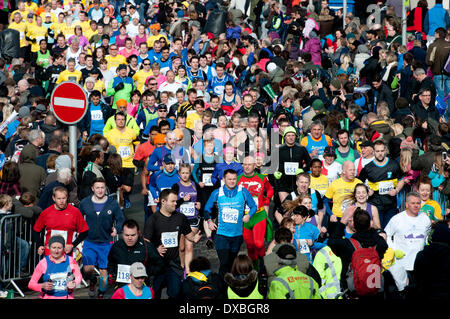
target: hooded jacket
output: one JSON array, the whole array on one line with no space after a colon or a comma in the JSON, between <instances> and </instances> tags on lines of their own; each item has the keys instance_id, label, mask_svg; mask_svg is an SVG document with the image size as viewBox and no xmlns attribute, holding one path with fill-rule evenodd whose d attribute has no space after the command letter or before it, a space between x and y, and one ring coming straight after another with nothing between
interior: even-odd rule
<instances>
[{"instance_id":1,"label":"hooded jacket","mask_svg":"<svg viewBox=\"0 0 450 319\"><path fill-rule=\"evenodd\" d=\"M19 166L20 176L20 184L25 192L28 191L36 196L39 188L44 182L46 177L46 173L43 168L35 164L36 158L36 150L33 144L27 144L23 149L20 154L19 160L20 164Z\"/></svg>"},{"instance_id":2,"label":"hooded jacket","mask_svg":"<svg viewBox=\"0 0 450 319\"><path fill-rule=\"evenodd\" d=\"M321 49L321 44L320 40L316 37L312 38L311 38L307 41L303 50L303 52L308 52L310 53L312 58L312 62L317 65L321 65L321 54L322 50Z\"/></svg>"},{"instance_id":3,"label":"hooded jacket","mask_svg":"<svg viewBox=\"0 0 450 319\"><path fill-rule=\"evenodd\" d=\"M258 276L258 272L256 270L252 270L248 275L242 275L238 277L230 273L225 273L224 280L229 289L230 289L236 294L240 297L245 298L249 296L255 289L258 284L258 292L263 296L267 295L263 285L259 284Z\"/></svg>"}]
</instances>

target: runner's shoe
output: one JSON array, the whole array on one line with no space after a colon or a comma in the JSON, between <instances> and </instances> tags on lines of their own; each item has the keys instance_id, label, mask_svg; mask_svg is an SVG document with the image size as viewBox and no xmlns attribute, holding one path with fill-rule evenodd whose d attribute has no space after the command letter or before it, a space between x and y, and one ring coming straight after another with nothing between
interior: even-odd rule
<instances>
[{"instance_id":1,"label":"runner's shoe","mask_svg":"<svg viewBox=\"0 0 450 319\"><path fill-rule=\"evenodd\" d=\"M95 292L97 280L95 276L94 278L90 280L89 289L88 293L89 297L95 297Z\"/></svg>"}]
</instances>

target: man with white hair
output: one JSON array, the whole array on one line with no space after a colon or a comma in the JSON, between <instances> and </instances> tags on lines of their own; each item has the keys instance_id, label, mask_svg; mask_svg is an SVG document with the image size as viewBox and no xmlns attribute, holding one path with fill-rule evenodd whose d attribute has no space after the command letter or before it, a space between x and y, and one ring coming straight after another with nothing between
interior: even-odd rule
<instances>
[{"instance_id":1,"label":"man with white hair","mask_svg":"<svg viewBox=\"0 0 450 319\"><path fill-rule=\"evenodd\" d=\"M48 184L44 189L39 199L38 206L44 210L54 204L55 202L53 198L53 189L59 186L67 189L71 181L72 177L71 168L64 168L57 170L56 175L56 180Z\"/></svg>"}]
</instances>

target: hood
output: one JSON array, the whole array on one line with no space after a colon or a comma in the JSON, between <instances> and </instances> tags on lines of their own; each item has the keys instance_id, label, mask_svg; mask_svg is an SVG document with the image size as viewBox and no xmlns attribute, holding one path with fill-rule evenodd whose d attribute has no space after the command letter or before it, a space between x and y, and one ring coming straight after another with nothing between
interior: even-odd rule
<instances>
[{"instance_id":1,"label":"hood","mask_svg":"<svg viewBox=\"0 0 450 319\"><path fill-rule=\"evenodd\" d=\"M20 154L20 163L35 163L36 157L36 148L31 144L27 144L23 149Z\"/></svg>"},{"instance_id":2,"label":"hood","mask_svg":"<svg viewBox=\"0 0 450 319\"><path fill-rule=\"evenodd\" d=\"M229 286L235 289L241 290L246 289L252 286L255 282L257 280L258 274L256 270L252 270L249 274L239 276L239 278L235 277L232 273L227 273L224 278L225 283Z\"/></svg>"},{"instance_id":3,"label":"hood","mask_svg":"<svg viewBox=\"0 0 450 319\"><path fill-rule=\"evenodd\" d=\"M390 134L391 128L388 123L382 120L378 120L380 121L376 121L370 124L370 127L372 127L377 131L384 134Z\"/></svg>"}]
</instances>

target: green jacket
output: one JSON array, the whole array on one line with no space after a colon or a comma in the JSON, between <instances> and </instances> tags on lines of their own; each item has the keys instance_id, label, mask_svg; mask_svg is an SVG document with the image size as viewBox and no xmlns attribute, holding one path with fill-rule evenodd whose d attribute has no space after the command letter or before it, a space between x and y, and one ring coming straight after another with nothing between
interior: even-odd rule
<instances>
[{"instance_id":1,"label":"green jacket","mask_svg":"<svg viewBox=\"0 0 450 319\"><path fill-rule=\"evenodd\" d=\"M117 108L116 103L119 99L124 99L128 102L130 102L131 94L134 89L135 91L135 86L133 81L132 78L128 77L122 78L118 76L116 76L109 84L106 91L106 95L109 96L114 96L112 108L115 109ZM116 92L115 87L122 82L123 82L124 86L124 88Z\"/></svg>"},{"instance_id":2,"label":"green jacket","mask_svg":"<svg viewBox=\"0 0 450 319\"><path fill-rule=\"evenodd\" d=\"M271 283L269 287L268 299L321 299L321 297L318 284L309 276L297 270L297 267L294 268L290 266L286 265L275 272L276 277Z\"/></svg>"},{"instance_id":3,"label":"green jacket","mask_svg":"<svg viewBox=\"0 0 450 319\"><path fill-rule=\"evenodd\" d=\"M139 126L137 125L136 121L133 117L128 114L126 114L126 126L134 130L135 131L137 136L139 136L140 132ZM116 127L114 116L111 116L107 121L104 127L103 132L104 135L111 130Z\"/></svg>"}]
</instances>

